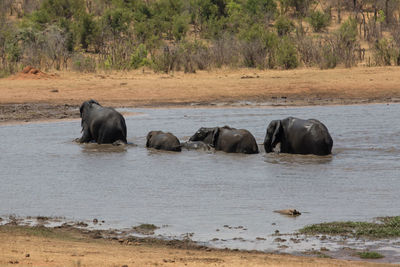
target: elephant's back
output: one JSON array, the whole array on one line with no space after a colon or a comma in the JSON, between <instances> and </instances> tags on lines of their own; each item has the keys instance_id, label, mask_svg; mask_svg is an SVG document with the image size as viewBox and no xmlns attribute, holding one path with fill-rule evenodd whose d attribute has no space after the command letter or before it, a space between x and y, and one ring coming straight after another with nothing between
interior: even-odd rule
<instances>
[{"instance_id":1,"label":"elephant's back","mask_svg":"<svg viewBox=\"0 0 400 267\"><path fill-rule=\"evenodd\" d=\"M237 132L241 137L239 141L238 148L237 147L238 152L244 153L247 154L254 154L259 152L258 146L255 138L251 132L245 129L236 130Z\"/></svg>"},{"instance_id":2,"label":"elephant's back","mask_svg":"<svg viewBox=\"0 0 400 267\"><path fill-rule=\"evenodd\" d=\"M155 145L161 148L169 150L172 149L174 150L180 148L181 146L179 139L174 135L170 133L161 133L157 135L155 139Z\"/></svg>"}]
</instances>

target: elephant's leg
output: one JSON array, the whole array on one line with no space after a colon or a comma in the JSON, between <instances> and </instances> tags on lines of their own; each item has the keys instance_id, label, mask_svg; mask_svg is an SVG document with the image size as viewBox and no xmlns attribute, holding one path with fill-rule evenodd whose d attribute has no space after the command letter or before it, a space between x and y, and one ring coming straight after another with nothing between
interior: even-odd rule
<instances>
[{"instance_id":1,"label":"elephant's leg","mask_svg":"<svg viewBox=\"0 0 400 267\"><path fill-rule=\"evenodd\" d=\"M87 143L91 141L92 139L92 137L88 130L84 130L82 137L77 141L80 143Z\"/></svg>"},{"instance_id":2,"label":"elephant's leg","mask_svg":"<svg viewBox=\"0 0 400 267\"><path fill-rule=\"evenodd\" d=\"M120 141L126 144L127 142L126 137L123 132L122 129L117 128L103 127L99 129L98 140L96 141L100 144L106 144L113 143L119 140Z\"/></svg>"}]
</instances>

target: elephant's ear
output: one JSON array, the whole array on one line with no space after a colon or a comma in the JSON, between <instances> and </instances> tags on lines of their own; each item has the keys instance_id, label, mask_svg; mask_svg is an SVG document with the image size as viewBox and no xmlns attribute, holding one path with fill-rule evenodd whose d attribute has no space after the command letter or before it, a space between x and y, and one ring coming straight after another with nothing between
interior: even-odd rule
<instances>
[{"instance_id":1,"label":"elephant's ear","mask_svg":"<svg viewBox=\"0 0 400 267\"><path fill-rule=\"evenodd\" d=\"M80 107L80 116L82 119L82 115L84 107L87 102L86 102L82 103L82 105Z\"/></svg>"},{"instance_id":2,"label":"elephant's ear","mask_svg":"<svg viewBox=\"0 0 400 267\"><path fill-rule=\"evenodd\" d=\"M216 127L212 132L212 138L210 146L213 147L215 147L217 143L218 137L220 132L220 128L218 127Z\"/></svg>"},{"instance_id":3,"label":"elephant's ear","mask_svg":"<svg viewBox=\"0 0 400 267\"><path fill-rule=\"evenodd\" d=\"M147 139L146 146L147 147L151 146L150 145L150 140L153 134L153 131L152 131L150 132L149 132L146 138Z\"/></svg>"},{"instance_id":4,"label":"elephant's ear","mask_svg":"<svg viewBox=\"0 0 400 267\"><path fill-rule=\"evenodd\" d=\"M100 106L102 106L95 100L91 99L90 101L89 99L89 104L90 104L93 105L91 104L96 104Z\"/></svg>"},{"instance_id":5,"label":"elephant's ear","mask_svg":"<svg viewBox=\"0 0 400 267\"><path fill-rule=\"evenodd\" d=\"M275 128L272 138L271 145L274 146L279 142L280 136L282 129L281 122L282 121L278 120L277 119Z\"/></svg>"}]
</instances>

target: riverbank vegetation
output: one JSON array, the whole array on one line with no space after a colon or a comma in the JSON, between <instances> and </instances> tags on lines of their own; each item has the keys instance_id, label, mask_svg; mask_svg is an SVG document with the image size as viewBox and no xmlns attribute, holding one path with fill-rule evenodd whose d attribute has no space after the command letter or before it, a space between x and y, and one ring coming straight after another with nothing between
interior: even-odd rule
<instances>
[{"instance_id":1,"label":"riverbank vegetation","mask_svg":"<svg viewBox=\"0 0 400 267\"><path fill-rule=\"evenodd\" d=\"M128 70L148 67L156 72L182 71L191 73L201 70L221 67L271 69L290 69L302 67L334 68L338 66L351 67L360 64L375 66L400 64L400 1L395 0L222 0L32 0L2 0L0 6L0 76L11 74L28 65L41 69L72 70L83 72L94 72L98 70Z\"/></svg>"},{"instance_id":2,"label":"riverbank vegetation","mask_svg":"<svg viewBox=\"0 0 400 267\"><path fill-rule=\"evenodd\" d=\"M379 238L396 238L400 237L400 215L395 217L387 217L377 218L377 222L354 222L350 221L346 222L335 222L316 224L304 227L299 232L303 234L308 234L313 235L317 234L338 235L343 235L351 237Z\"/></svg>"}]
</instances>

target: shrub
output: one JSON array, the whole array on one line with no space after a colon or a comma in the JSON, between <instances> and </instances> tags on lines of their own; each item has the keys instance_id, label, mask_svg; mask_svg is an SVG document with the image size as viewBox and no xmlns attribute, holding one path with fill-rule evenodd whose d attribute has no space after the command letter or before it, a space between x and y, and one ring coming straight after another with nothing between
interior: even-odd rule
<instances>
[{"instance_id":1,"label":"shrub","mask_svg":"<svg viewBox=\"0 0 400 267\"><path fill-rule=\"evenodd\" d=\"M321 48L320 54L321 52L321 54L319 62L319 67L322 69L326 69L335 68L337 65L338 61L338 57L333 46L331 44L325 43Z\"/></svg>"},{"instance_id":2,"label":"shrub","mask_svg":"<svg viewBox=\"0 0 400 267\"><path fill-rule=\"evenodd\" d=\"M241 39L242 39L240 52L243 57L243 63L245 67L270 68L276 67L275 66L276 53L278 45L278 37L276 33L271 32L264 29L262 25L254 24L251 28L246 30L244 28L240 34Z\"/></svg>"},{"instance_id":3,"label":"shrub","mask_svg":"<svg viewBox=\"0 0 400 267\"><path fill-rule=\"evenodd\" d=\"M75 34L77 35L79 39L79 43L82 47L83 49L88 50L89 45L94 44L95 40L96 40L98 35L99 35L99 30L97 25L94 19L91 15L85 13L85 14L80 17L80 21L79 22L76 26Z\"/></svg>"},{"instance_id":4,"label":"shrub","mask_svg":"<svg viewBox=\"0 0 400 267\"><path fill-rule=\"evenodd\" d=\"M285 37L283 38L282 38L279 44L277 52L277 61L278 65L284 69L292 69L297 67L298 65L297 51L296 48L293 43L289 38Z\"/></svg>"},{"instance_id":5,"label":"shrub","mask_svg":"<svg viewBox=\"0 0 400 267\"><path fill-rule=\"evenodd\" d=\"M178 41L179 41L185 38L185 36L189 28L188 19L187 17L183 16L175 16L173 20L172 30L172 34L175 40Z\"/></svg>"},{"instance_id":6,"label":"shrub","mask_svg":"<svg viewBox=\"0 0 400 267\"><path fill-rule=\"evenodd\" d=\"M376 40L373 50L373 55L376 65L381 65L386 66L391 65L391 59L395 57L395 51L392 44L389 40L385 39L380 39L382 40Z\"/></svg>"},{"instance_id":7,"label":"shrub","mask_svg":"<svg viewBox=\"0 0 400 267\"><path fill-rule=\"evenodd\" d=\"M350 67L354 65L356 57L355 54L355 49L358 45L357 38L357 22L354 18L350 18L342 24L339 29L335 34L336 38L336 45L337 53L339 53L341 61L345 64L346 67Z\"/></svg>"},{"instance_id":8,"label":"shrub","mask_svg":"<svg viewBox=\"0 0 400 267\"><path fill-rule=\"evenodd\" d=\"M326 14L319 11L313 11L308 18L308 21L313 29L314 32L320 32L326 29L327 25L328 27L330 23L330 16Z\"/></svg>"},{"instance_id":9,"label":"shrub","mask_svg":"<svg viewBox=\"0 0 400 267\"><path fill-rule=\"evenodd\" d=\"M195 41L193 42L186 42L182 44L182 57L184 69L185 72L193 72L197 69L203 70L208 68L211 64L211 60L210 51L206 45L199 41Z\"/></svg>"},{"instance_id":10,"label":"shrub","mask_svg":"<svg viewBox=\"0 0 400 267\"><path fill-rule=\"evenodd\" d=\"M152 69L156 72L160 72L169 73L169 72L174 70L177 65L179 56L179 49L180 48L175 45L166 45L161 49L160 49L153 54L152 57Z\"/></svg>"},{"instance_id":11,"label":"shrub","mask_svg":"<svg viewBox=\"0 0 400 267\"><path fill-rule=\"evenodd\" d=\"M315 0L288 0L286 1L280 1L283 2L287 2L287 5L295 8L295 10L298 16L306 16L306 15L310 8L315 2Z\"/></svg>"},{"instance_id":12,"label":"shrub","mask_svg":"<svg viewBox=\"0 0 400 267\"><path fill-rule=\"evenodd\" d=\"M68 50L68 35L60 28L54 25L51 25L45 30L44 35L46 42L44 42L42 49L48 60L48 67L53 67L60 71L62 64L65 66L71 54Z\"/></svg>"},{"instance_id":13,"label":"shrub","mask_svg":"<svg viewBox=\"0 0 400 267\"><path fill-rule=\"evenodd\" d=\"M237 66L239 60L240 54L240 50L238 40L232 35L225 34L217 39L213 40L210 48L210 52L213 62L216 67L220 67L224 65Z\"/></svg>"},{"instance_id":14,"label":"shrub","mask_svg":"<svg viewBox=\"0 0 400 267\"><path fill-rule=\"evenodd\" d=\"M297 48L299 55L299 59L304 65L309 67L318 64L320 56L319 52L320 48L322 45L319 39L314 40L314 38L310 36L300 35L298 36L297 37Z\"/></svg>"},{"instance_id":15,"label":"shrub","mask_svg":"<svg viewBox=\"0 0 400 267\"><path fill-rule=\"evenodd\" d=\"M95 72L96 70L96 63L94 59L90 57L82 55L83 54L75 54L73 58L72 59L73 64L72 67L73 70L81 72Z\"/></svg>"},{"instance_id":16,"label":"shrub","mask_svg":"<svg viewBox=\"0 0 400 267\"><path fill-rule=\"evenodd\" d=\"M284 16L280 16L276 21L275 23L275 27L279 36L287 35L294 30L294 24L291 20Z\"/></svg>"},{"instance_id":17,"label":"shrub","mask_svg":"<svg viewBox=\"0 0 400 267\"><path fill-rule=\"evenodd\" d=\"M140 44L135 50L132 54L130 60L130 64L132 68L137 69L141 67L146 66L150 64L149 60L147 59L148 53L148 52L145 45L144 44Z\"/></svg>"}]
</instances>

